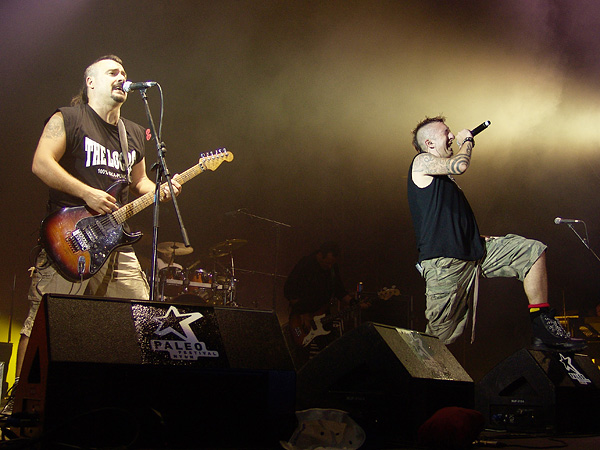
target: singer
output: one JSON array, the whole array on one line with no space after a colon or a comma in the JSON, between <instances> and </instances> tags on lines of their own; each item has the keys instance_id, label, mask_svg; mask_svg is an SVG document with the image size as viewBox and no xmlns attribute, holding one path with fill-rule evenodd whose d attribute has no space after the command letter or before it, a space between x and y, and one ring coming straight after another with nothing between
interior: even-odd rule
<instances>
[{"instance_id":1,"label":"singer","mask_svg":"<svg viewBox=\"0 0 600 450\"><path fill-rule=\"evenodd\" d=\"M444 116L423 119L413 130L413 145L417 152L409 170L407 191L419 255L420 269L426 282L426 304L427 332L438 337L447 344L454 342L464 331L471 313L473 326L470 341L474 340L478 277L515 277L522 281L528 301L533 333L533 346L538 349L570 351L578 350L587 346L584 340L571 338L556 319L548 303L548 287L545 255L546 245L538 241L511 234L501 237L482 237L473 212L463 192L452 177L462 175L470 166L475 143L471 131L464 129L455 136L446 125ZM454 153L453 142L458 144L458 151Z\"/></svg>"},{"instance_id":2,"label":"singer","mask_svg":"<svg viewBox=\"0 0 600 450\"><path fill-rule=\"evenodd\" d=\"M85 206L101 214L110 213L126 202L129 190L139 195L154 191L155 183L146 176L145 149L145 128L126 119L121 120L121 108L128 97L122 86L127 77L121 59L111 54L97 59L85 70L82 88L78 96L72 99L71 106L60 108L47 120L33 157L32 171L49 187L48 213L67 207ZM124 246L112 253L102 268L92 277L81 282L72 282L62 277L43 249L38 256L28 297L31 303L29 314L23 326L17 352L16 371L16 386L36 313L44 293L103 296L133 299L148 299L149 287L132 247ZM115 181L130 179L128 186L115 198L106 191ZM127 141L127 149L121 149L120 132ZM173 180L174 193L178 195L182 186ZM165 192L164 198L170 197L170 192ZM119 131L119 122L125 125ZM128 157L122 156L126 150Z\"/></svg>"}]
</instances>

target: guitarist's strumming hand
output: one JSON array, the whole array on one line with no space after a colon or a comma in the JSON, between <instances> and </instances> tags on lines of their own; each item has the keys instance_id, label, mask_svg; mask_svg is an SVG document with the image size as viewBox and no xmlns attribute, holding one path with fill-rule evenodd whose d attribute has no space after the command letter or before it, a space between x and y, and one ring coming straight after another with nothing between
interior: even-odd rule
<instances>
[{"instance_id":1,"label":"guitarist's strumming hand","mask_svg":"<svg viewBox=\"0 0 600 450\"><path fill-rule=\"evenodd\" d=\"M312 323L313 317L312 315L308 313L303 313L305 314L300 314L299 319L300 317L301 328L307 332L312 329Z\"/></svg>"},{"instance_id":2,"label":"guitarist's strumming hand","mask_svg":"<svg viewBox=\"0 0 600 450\"><path fill-rule=\"evenodd\" d=\"M302 313L297 315L299 322L298 326L299 325L301 329L306 331L307 333L312 327L313 314L307 313ZM292 299L290 300L289 301L290 305L292 306L296 304L301 300L299 299Z\"/></svg>"},{"instance_id":3,"label":"guitarist's strumming hand","mask_svg":"<svg viewBox=\"0 0 600 450\"><path fill-rule=\"evenodd\" d=\"M82 198L90 209L100 214L107 214L117 210L118 206L114 197L105 191L90 187L84 194Z\"/></svg>"}]
</instances>

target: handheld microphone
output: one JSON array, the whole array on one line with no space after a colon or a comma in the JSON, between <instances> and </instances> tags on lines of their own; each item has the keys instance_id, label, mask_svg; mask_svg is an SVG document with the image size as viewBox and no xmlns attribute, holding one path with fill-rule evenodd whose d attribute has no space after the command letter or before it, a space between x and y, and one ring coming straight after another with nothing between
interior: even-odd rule
<instances>
[{"instance_id":1,"label":"handheld microphone","mask_svg":"<svg viewBox=\"0 0 600 450\"><path fill-rule=\"evenodd\" d=\"M484 130L491 125L491 120L490 122L489 120L482 123L471 131L471 133L473 137L475 136Z\"/></svg>"},{"instance_id":2,"label":"handheld microphone","mask_svg":"<svg viewBox=\"0 0 600 450\"><path fill-rule=\"evenodd\" d=\"M154 81L139 82L125 81L122 86L123 90L127 92L138 90L143 90L157 85L158 83Z\"/></svg>"},{"instance_id":3,"label":"handheld microphone","mask_svg":"<svg viewBox=\"0 0 600 450\"><path fill-rule=\"evenodd\" d=\"M554 220L554 223L558 225L558 224L567 223L579 223L583 222L582 220L574 219L565 219L560 217L556 217Z\"/></svg>"}]
</instances>

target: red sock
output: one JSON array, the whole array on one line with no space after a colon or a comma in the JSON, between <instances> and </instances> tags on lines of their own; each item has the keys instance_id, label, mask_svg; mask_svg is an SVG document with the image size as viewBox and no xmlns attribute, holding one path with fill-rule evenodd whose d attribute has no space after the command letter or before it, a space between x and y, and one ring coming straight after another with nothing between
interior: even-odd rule
<instances>
[{"instance_id":1,"label":"red sock","mask_svg":"<svg viewBox=\"0 0 600 450\"><path fill-rule=\"evenodd\" d=\"M538 304L529 304L528 307L530 310L536 308L534 309L548 308L550 307L549 303L540 303Z\"/></svg>"}]
</instances>

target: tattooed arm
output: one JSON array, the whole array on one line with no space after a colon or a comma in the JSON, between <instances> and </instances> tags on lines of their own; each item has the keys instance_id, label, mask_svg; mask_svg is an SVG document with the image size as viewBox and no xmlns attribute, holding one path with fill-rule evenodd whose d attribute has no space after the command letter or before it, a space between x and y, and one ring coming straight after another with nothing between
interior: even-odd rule
<instances>
[{"instance_id":1,"label":"tattooed arm","mask_svg":"<svg viewBox=\"0 0 600 450\"><path fill-rule=\"evenodd\" d=\"M462 130L456 137L457 142L459 142L459 150L455 155L447 157L436 156L428 152L424 152L418 155L413 162L412 175L413 181L420 187L425 187L431 183L433 175L459 175L464 173L470 165L473 142L464 142L465 138L472 136L468 130Z\"/></svg>"},{"instance_id":2,"label":"tattooed arm","mask_svg":"<svg viewBox=\"0 0 600 450\"><path fill-rule=\"evenodd\" d=\"M413 172L422 173L426 175L443 175L447 174L454 175L459 175L465 172L470 165L472 146L472 142L466 142L462 146L457 154L448 158L437 157L429 153L422 153L415 158L413 168Z\"/></svg>"},{"instance_id":3,"label":"tattooed arm","mask_svg":"<svg viewBox=\"0 0 600 450\"><path fill-rule=\"evenodd\" d=\"M92 187L75 178L64 169L59 163L66 150L66 136L63 117L61 113L57 112L48 121L39 140L33 159L32 168L33 173L37 176L47 185L52 188L83 199L90 208L100 213L107 213L117 209L116 199L104 191Z\"/></svg>"}]
</instances>

